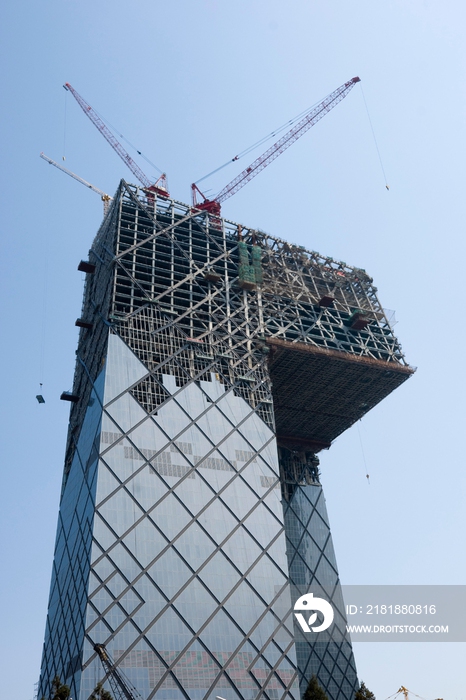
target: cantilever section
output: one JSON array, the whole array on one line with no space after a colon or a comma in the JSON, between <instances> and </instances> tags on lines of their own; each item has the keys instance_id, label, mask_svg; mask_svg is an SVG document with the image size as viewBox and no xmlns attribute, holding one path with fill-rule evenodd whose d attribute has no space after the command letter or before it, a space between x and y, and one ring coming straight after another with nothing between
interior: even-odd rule
<instances>
[{"instance_id":1,"label":"cantilever section","mask_svg":"<svg viewBox=\"0 0 466 700\"><path fill-rule=\"evenodd\" d=\"M415 370L409 366L318 347L313 345L271 338L266 341L270 348L269 369L273 385L273 398L277 437L280 443L292 447L304 446L315 451L330 447L331 442L411 376Z\"/></svg>"}]
</instances>

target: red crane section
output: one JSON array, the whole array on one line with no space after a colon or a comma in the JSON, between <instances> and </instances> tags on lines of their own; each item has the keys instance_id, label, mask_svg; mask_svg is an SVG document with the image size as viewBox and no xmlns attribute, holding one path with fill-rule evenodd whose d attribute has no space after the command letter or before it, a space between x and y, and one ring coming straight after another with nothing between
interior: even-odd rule
<instances>
[{"instance_id":1,"label":"red crane section","mask_svg":"<svg viewBox=\"0 0 466 700\"><path fill-rule=\"evenodd\" d=\"M79 94L69 83L65 83L64 88L70 91L84 112L116 152L142 185L148 190L165 197L169 197L166 178L166 174L162 174L155 183L152 183L111 132L93 109Z\"/></svg>"},{"instance_id":2,"label":"red crane section","mask_svg":"<svg viewBox=\"0 0 466 700\"><path fill-rule=\"evenodd\" d=\"M204 196L195 183L191 185L192 190L193 206L198 209L207 211L215 216L220 216L221 203L234 194L258 174L313 126L346 97L356 83L360 82L360 77L354 77L330 94L318 105L308 113L280 139L258 158L253 163L222 189L214 199L210 200ZM199 193L205 201L197 203L196 193Z\"/></svg>"}]
</instances>

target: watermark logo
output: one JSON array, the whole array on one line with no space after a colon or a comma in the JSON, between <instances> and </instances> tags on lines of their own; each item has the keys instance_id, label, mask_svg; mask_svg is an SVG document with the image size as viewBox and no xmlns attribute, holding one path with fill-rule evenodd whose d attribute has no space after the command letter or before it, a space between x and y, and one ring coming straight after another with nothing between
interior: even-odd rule
<instances>
[{"instance_id":1,"label":"watermark logo","mask_svg":"<svg viewBox=\"0 0 466 700\"><path fill-rule=\"evenodd\" d=\"M300 597L295 603L294 608L296 618L302 629L305 633L316 632L320 632L329 628L333 621L334 617L334 611L329 602L321 598L315 597L313 593L309 593ZM313 626L317 619L317 612L313 612L309 617L307 621L302 613L295 611L307 611L305 612L317 611L323 614L323 622L319 625Z\"/></svg>"}]
</instances>

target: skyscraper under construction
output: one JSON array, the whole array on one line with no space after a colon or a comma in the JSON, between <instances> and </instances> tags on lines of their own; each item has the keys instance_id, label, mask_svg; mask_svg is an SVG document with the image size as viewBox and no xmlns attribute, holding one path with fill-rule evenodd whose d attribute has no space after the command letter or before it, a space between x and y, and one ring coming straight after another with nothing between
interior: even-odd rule
<instances>
[{"instance_id":1,"label":"skyscraper under construction","mask_svg":"<svg viewBox=\"0 0 466 700\"><path fill-rule=\"evenodd\" d=\"M358 685L316 455L411 375L409 368L377 297L371 278L362 271L253 229L249 229L122 181L85 262L86 279L73 391L62 395L72 403L39 693L47 698L55 675L71 686L73 700L86 700L105 673L93 645L102 644L143 699L299 700L314 673L330 700L351 700ZM311 591L331 602L334 610L334 623L322 633L304 633L293 614L295 600Z\"/></svg>"}]
</instances>

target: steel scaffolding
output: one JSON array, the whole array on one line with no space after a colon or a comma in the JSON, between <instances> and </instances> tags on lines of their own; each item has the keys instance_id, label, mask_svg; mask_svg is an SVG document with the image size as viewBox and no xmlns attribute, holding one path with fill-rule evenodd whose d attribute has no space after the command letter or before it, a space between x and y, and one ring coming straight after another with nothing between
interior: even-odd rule
<instances>
[{"instance_id":1,"label":"steel scaffolding","mask_svg":"<svg viewBox=\"0 0 466 700\"><path fill-rule=\"evenodd\" d=\"M269 426L276 426L278 436L286 445L306 443L316 451L326 446L412 374L376 293L372 278L365 271L264 233L199 211L173 199L158 196L122 181L90 252L89 261L103 269L97 274L88 274L82 316L93 328L81 328L73 396L84 397L99 368L96 347L104 342L109 325L117 331L152 371L134 390L134 395L147 410L155 412L166 398L161 373L173 374L179 387L193 378L210 381L211 373L249 402ZM82 408L86 401L73 405L67 463L70 463Z\"/></svg>"}]
</instances>

